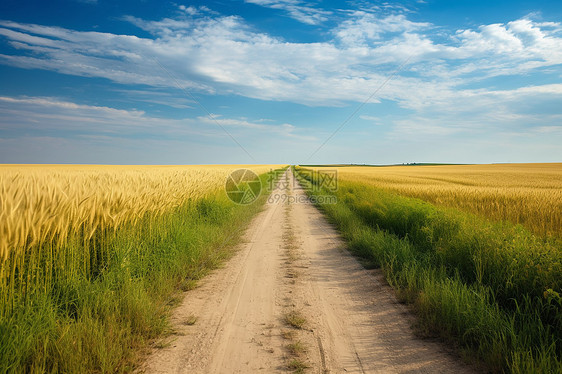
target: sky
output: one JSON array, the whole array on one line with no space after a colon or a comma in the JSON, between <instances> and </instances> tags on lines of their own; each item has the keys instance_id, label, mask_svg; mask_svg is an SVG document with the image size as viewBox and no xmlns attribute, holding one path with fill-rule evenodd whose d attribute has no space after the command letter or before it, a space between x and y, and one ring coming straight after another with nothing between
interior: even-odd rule
<instances>
[{"instance_id":1,"label":"sky","mask_svg":"<svg viewBox=\"0 0 562 374\"><path fill-rule=\"evenodd\" d=\"M562 162L562 1L543 1L415 0L395 2L318 0L229 0L207 1L125 0L57 0L47 1L3 0L0 4L0 163L187 164L322 164L330 163L391 164L420 162L461 163Z\"/></svg>"}]
</instances>

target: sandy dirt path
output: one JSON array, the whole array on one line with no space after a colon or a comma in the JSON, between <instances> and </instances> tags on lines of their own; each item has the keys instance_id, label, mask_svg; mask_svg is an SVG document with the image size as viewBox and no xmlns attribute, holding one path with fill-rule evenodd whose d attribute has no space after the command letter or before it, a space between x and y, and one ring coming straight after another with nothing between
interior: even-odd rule
<instances>
[{"instance_id":1,"label":"sandy dirt path","mask_svg":"<svg viewBox=\"0 0 562 374\"><path fill-rule=\"evenodd\" d=\"M182 303L174 312L172 322L178 334L168 346L153 351L141 367L141 373L289 373L301 365L307 367L304 372L315 373L473 373L472 369L448 352L438 343L416 338L411 331L412 318L403 305L398 303L378 271L366 270L344 248L344 244L319 211L306 200L305 192L295 183L291 173L287 172L279 187L271 196L280 196L256 217L246 234L246 241L228 263L201 281L199 287L187 292ZM188 324L193 315L197 318L195 325ZM297 324L288 316L296 317Z\"/></svg>"}]
</instances>

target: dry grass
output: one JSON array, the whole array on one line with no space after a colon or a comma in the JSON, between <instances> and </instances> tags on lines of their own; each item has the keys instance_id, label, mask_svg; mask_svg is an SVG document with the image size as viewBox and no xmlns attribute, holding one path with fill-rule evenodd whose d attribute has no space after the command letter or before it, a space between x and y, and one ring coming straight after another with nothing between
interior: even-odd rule
<instances>
[{"instance_id":1,"label":"dry grass","mask_svg":"<svg viewBox=\"0 0 562 374\"><path fill-rule=\"evenodd\" d=\"M376 186L405 195L422 199L438 205L458 208L499 221L503 220L523 225L539 234L562 236L562 163L546 164L467 165L374 167L338 167L338 179L345 180L367 182ZM335 169L330 167L317 169Z\"/></svg>"},{"instance_id":2,"label":"dry grass","mask_svg":"<svg viewBox=\"0 0 562 374\"><path fill-rule=\"evenodd\" d=\"M307 352L307 349L305 345L300 341L296 341L287 345L286 344L286 348L289 353L294 356L298 356L302 354Z\"/></svg>"},{"instance_id":3,"label":"dry grass","mask_svg":"<svg viewBox=\"0 0 562 374\"><path fill-rule=\"evenodd\" d=\"M306 362L303 361L297 358L293 358L293 359L289 361L288 366L287 364L288 369L293 371L293 373L305 373L306 371L309 367Z\"/></svg>"},{"instance_id":4,"label":"dry grass","mask_svg":"<svg viewBox=\"0 0 562 374\"><path fill-rule=\"evenodd\" d=\"M289 326L290 326L297 329L303 329L305 324L306 324L306 319L300 312L296 310L292 310L292 311L286 313L283 317L284 322Z\"/></svg>"},{"instance_id":5,"label":"dry grass","mask_svg":"<svg viewBox=\"0 0 562 374\"><path fill-rule=\"evenodd\" d=\"M193 315L191 315L187 317L187 318L184 322L184 324L190 326L195 325L198 319L199 318Z\"/></svg>"}]
</instances>

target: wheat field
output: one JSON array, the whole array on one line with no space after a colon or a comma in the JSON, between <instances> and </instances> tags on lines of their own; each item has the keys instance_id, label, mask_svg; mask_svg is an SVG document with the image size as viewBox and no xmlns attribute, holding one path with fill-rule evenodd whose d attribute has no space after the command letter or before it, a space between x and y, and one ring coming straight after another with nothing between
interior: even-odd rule
<instances>
[{"instance_id":1,"label":"wheat field","mask_svg":"<svg viewBox=\"0 0 562 374\"><path fill-rule=\"evenodd\" d=\"M325 167L320 170L332 172L326 175L296 169L308 193L318 201L327 201L326 197L337 196L337 204L322 204L322 209L338 227L353 252L365 260L370 266L382 268L386 278L404 301L412 303L419 318L420 331L428 331L454 341L481 357L490 367L490 372L531 373L562 373L561 349L562 337L562 253L561 229L562 199L562 164L525 164L521 165L467 165L376 167ZM333 171L338 168L338 188L333 188ZM496 221L513 221L521 225Z\"/></svg>"},{"instance_id":2,"label":"wheat field","mask_svg":"<svg viewBox=\"0 0 562 374\"><path fill-rule=\"evenodd\" d=\"M236 241L251 218L260 208L261 204L239 205L231 201L224 190L228 175L239 168L250 169L259 175L263 185L276 165L156 166L47 165L0 165L0 338L0 372L119 372L132 362L131 352L162 332L169 298L179 289L184 289L228 255L228 244Z\"/></svg>"},{"instance_id":3,"label":"wheat field","mask_svg":"<svg viewBox=\"0 0 562 374\"><path fill-rule=\"evenodd\" d=\"M29 287L35 287L38 281L48 285L54 272L65 273L72 278L76 272L90 273L100 255L96 247L102 239L95 239L95 233L114 232L125 224L135 226L137 222L147 215L154 217L165 213L190 201L196 201L222 189L229 173L239 168L248 168L259 174L269 171L277 165L149 166L45 165L1 165L0 170L0 289L2 293L2 309L9 306L19 294L29 294ZM41 273L33 275L30 269L40 269ZM79 264L76 258L86 258Z\"/></svg>"},{"instance_id":4,"label":"wheat field","mask_svg":"<svg viewBox=\"0 0 562 374\"><path fill-rule=\"evenodd\" d=\"M92 166L54 165L44 166L22 165L2 165L0 169L0 261L5 260L10 252L22 251L28 246L47 241L62 244L70 232L84 229L90 238L96 229L117 228L125 222L134 222L147 212L161 213L179 205L190 199L198 199L223 186L228 173L239 168L250 168L259 174L276 166L271 165L199 166Z\"/></svg>"},{"instance_id":5,"label":"wheat field","mask_svg":"<svg viewBox=\"0 0 562 374\"><path fill-rule=\"evenodd\" d=\"M407 196L419 198L438 205L452 207L484 216L497 221L508 221L526 226L534 232L543 235L562 235L562 163L545 163L543 164L512 164L466 165L406 166L378 167L335 167L315 168L319 170L338 169L338 179L365 182L387 190L394 191Z\"/></svg>"}]
</instances>

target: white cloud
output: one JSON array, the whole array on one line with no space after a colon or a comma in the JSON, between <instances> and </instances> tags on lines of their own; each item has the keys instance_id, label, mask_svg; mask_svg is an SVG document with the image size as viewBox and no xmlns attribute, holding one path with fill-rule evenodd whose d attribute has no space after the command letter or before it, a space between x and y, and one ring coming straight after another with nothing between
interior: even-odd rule
<instances>
[{"instance_id":1,"label":"white cloud","mask_svg":"<svg viewBox=\"0 0 562 374\"><path fill-rule=\"evenodd\" d=\"M244 138L250 136L269 136L273 135L290 138L311 139L307 136L302 136L291 124L272 124L270 120L264 119L253 121L247 119L225 118L219 115L214 115L215 121L207 117L184 118L180 119L160 118L147 115L144 111L119 109L108 107L79 104L51 97L14 97L0 96L0 131L16 130L20 131L25 130L40 134L46 131L59 131L63 134L72 136L73 132L98 136L111 136L124 137L132 134L162 138L176 139L178 137L206 137L210 139L219 139L229 137L219 126L227 127L237 136Z\"/></svg>"},{"instance_id":2,"label":"white cloud","mask_svg":"<svg viewBox=\"0 0 562 374\"><path fill-rule=\"evenodd\" d=\"M388 136L391 141L412 141L419 142L440 140L445 141L477 139L481 143L487 139L491 142L514 137L526 137L530 141L540 135L551 134L547 143L561 141L562 113L557 103L562 102L562 84L553 84L540 86L529 86L511 90L473 90L451 91L447 93L447 99L431 100L416 108L415 112L406 117L398 117L392 120L393 129ZM551 153L552 158L561 152ZM546 108L550 102L550 109Z\"/></svg>"},{"instance_id":3,"label":"white cloud","mask_svg":"<svg viewBox=\"0 0 562 374\"><path fill-rule=\"evenodd\" d=\"M418 31L426 30L432 27L431 23L413 22L408 20L404 14L392 14L382 18L375 13L363 11L356 11L351 14L350 19L343 21L334 31L335 35L343 44L353 46L363 46L372 44L374 42L380 42L383 37L390 33L410 33Z\"/></svg>"},{"instance_id":4,"label":"white cloud","mask_svg":"<svg viewBox=\"0 0 562 374\"><path fill-rule=\"evenodd\" d=\"M125 89L119 89L111 89L111 91L118 93L120 97L116 100L131 102L141 102L165 106L178 109L187 109L194 108L197 104L184 95L178 95L173 92L168 92L164 90L147 89L143 90Z\"/></svg>"},{"instance_id":5,"label":"white cloud","mask_svg":"<svg viewBox=\"0 0 562 374\"><path fill-rule=\"evenodd\" d=\"M246 0L246 2L274 9L284 10L288 13L290 17L300 22L311 25L317 25L328 20L328 16L332 14L332 12L316 8L302 1L296 0Z\"/></svg>"},{"instance_id":6,"label":"white cloud","mask_svg":"<svg viewBox=\"0 0 562 374\"><path fill-rule=\"evenodd\" d=\"M439 43L430 37L436 26L428 23L410 21L403 13L380 16L372 12L354 11L332 31L333 40L313 43L290 42L254 30L238 16L217 16L191 17L191 13L207 11L201 8L189 10L187 6L180 6L184 16L156 21L148 21L132 17L125 18L155 36L151 39L95 32L80 32L61 28L2 21L0 25L0 33L15 49L14 53L0 55L0 62L25 68L52 70L66 74L106 78L121 84L141 84L158 88L175 88L177 83L188 90L212 94L233 94L264 100L289 101L308 105L335 106L349 101L362 102L376 90L399 64L410 58L410 62L373 100L385 99L397 102L401 107L416 110L441 106L445 108L457 97L473 102L488 90L477 91L466 89L467 85L487 78L510 74L530 73L539 68L550 67L557 69L562 62L562 24L552 22L538 22L525 18L504 24L485 25L472 30L459 30L447 40L441 37ZM282 2L257 0L262 5L273 6ZM296 1L286 1L283 6L303 4ZM514 95L523 95L522 91L514 91Z\"/></svg>"},{"instance_id":7,"label":"white cloud","mask_svg":"<svg viewBox=\"0 0 562 374\"><path fill-rule=\"evenodd\" d=\"M220 127L226 128L239 144L260 162L267 163L279 162L279 155L293 155L306 149L319 140L293 125L266 119L230 118L214 114L220 126L208 117L193 117L174 119L151 116L141 111L80 104L53 97L20 97L0 96L0 160L5 163L107 163L136 164L173 164L242 163L250 161L245 153Z\"/></svg>"},{"instance_id":8,"label":"white cloud","mask_svg":"<svg viewBox=\"0 0 562 374\"><path fill-rule=\"evenodd\" d=\"M180 11L185 13L190 16L200 15L205 13L210 14L217 14L214 12L209 8L205 6L191 6L193 5L187 6L183 5L179 5L178 8Z\"/></svg>"},{"instance_id":9,"label":"white cloud","mask_svg":"<svg viewBox=\"0 0 562 374\"><path fill-rule=\"evenodd\" d=\"M83 110L103 113L112 116L121 116L125 115L134 118L139 118L143 116L145 112L135 110L129 111L100 106L79 105L75 103L64 101L55 100L51 98L45 98L29 97L19 98L0 96L0 102L15 104L29 104L37 106L49 107L53 107L68 110Z\"/></svg>"},{"instance_id":10,"label":"white cloud","mask_svg":"<svg viewBox=\"0 0 562 374\"><path fill-rule=\"evenodd\" d=\"M378 117L366 115L360 115L359 117L362 119L370 121L378 121L381 119Z\"/></svg>"},{"instance_id":11,"label":"white cloud","mask_svg":"<svg viewBox=\"0 0 562 374\"><path fill-rule=\"evenodd\" d=\"M380 117L368 115L360 115L359 118L366 121L370 122L373 125L380 126L386 124L386 121Z\"/></svg>"}]
</instances>

